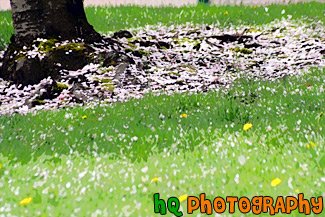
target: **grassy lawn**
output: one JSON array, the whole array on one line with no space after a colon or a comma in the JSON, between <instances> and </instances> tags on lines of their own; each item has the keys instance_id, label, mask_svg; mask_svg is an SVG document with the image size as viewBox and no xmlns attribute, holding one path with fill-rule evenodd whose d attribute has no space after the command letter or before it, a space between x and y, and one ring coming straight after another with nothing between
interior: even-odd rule
<instances>
[{"instance_id":1,"label":"grassy lawn","mask_svg":"<svg viewBox=\"0 0 325 217\"><path fill-rule=\"evenodd\" d=\"M127 102L108 105L99 105L92 108L82 107L24 115L0 116L0 214L19 216L159 216L154 214L153 193L160 193L160 198L166 199L172 196L190 195L197 196L204 191L209 199L219 196L245 196L249 198L260 195L273 197L303 194L305 198L325 196L325 156L324 151L325 119L324 115L325 95L324 88L325 68L311 68L300 76L294 76L272 82L268 81L241 79L236 81L230 89L224 89L220 91L195 94L177 94L170 96L162 95L158 96L148 95L142 99L132 99ZM165 24L183 24L187 22L212 24L219 20L221 25L238 24L263 24L289 14L296 18L307 17L313 20L324 20L325 4L315 2L288 6L276 5L268 6L268 12L262 7L254 8L245 6L161 8L124 7L86 8L88 18L98 31L105 33L120 29L129 29L159 22ZM6 45L12 30L9 11L0 13L2 47ZM248 122L253 126L247 130L242 129ZM306 216L295 211L289 216ZM273 179L281 180L275 185L270 185ZM181 208L186 214L186 200ZM233 216L243 216L237 210ZM200 213L196 210L192 216L196 216ZM244 216L256 216L250 212ZM26 198L25 205L19 203ZM229 216L228 209L224 216Z\"/></svg>"},{"instance_id":2,"label":"grassy lawn","mask_svg":"<svg viewBox=\"0 0 325 217\"><path fill-rule=\"evenodd\" d=\"M203 4L196 6L192 6L176 8L172 7L150 7L132 6L110 7L88 7L85 9L88 20L94 27L98 31L103 34L109 34L113 31L118 31L124 29L143 27L147 25L153 25L160 24L169 26L174 25L186 24L190 22L193 24L205 24L209 25L219 22L221 26L248 24L255 24L259 25L268 23L276 19L286 18L289 13L295 19L306 17L313 20L319 20L325 22L324 9L325 11L325 4L318 2L312 2L308 3L304 3L284 5L273 5L267 6L267 12L265 7L243 6L207 6ZM8 43L13 32L12 20L10 11L0 11L0 50L3 50Z\"/></svg>"},{"instance_id":3,"label":"grassy lawn","mask_svg":"<svg viewBox=\"0 0 325 217\"><path fill-rule=\"evenodd\" d=\"M224 92L193 95L152 96L109 107L99 107L92 109L77 108L52 112L41 112L35 115L30 114L25 116L15 115L11 117L5 116L0 118L1 133L0 160L2 167L0 171L0 188L3 193L0 199L4 207L9 207L9 212L16 215L47 214L51 216L67 216L73 212L77 215L87 216L99 209L117 217L122 210L132 212L131 216L153 216L152 194L159 192L162 198L186 194L195 195L205 192L209 198L231 195L251 197L255 195L282 196L304 193L306 198L321 196L325 192L324 181L325 158L324 149L325 118L322 114L325 102L324 85L324 70L312 69L309 73L301 77L289 77L287 81L265 82L239 81L235 88ZM28 206L22 207L17 204L25 197L33 197L33 202ZM270 183L275 178L281 179L281 184L273 188ZM253 127L247 131L243 131L243 125L248 122L252 123ZM155 177L159 178L158 182L151 181Z\"/></svg>"}]
</instances>

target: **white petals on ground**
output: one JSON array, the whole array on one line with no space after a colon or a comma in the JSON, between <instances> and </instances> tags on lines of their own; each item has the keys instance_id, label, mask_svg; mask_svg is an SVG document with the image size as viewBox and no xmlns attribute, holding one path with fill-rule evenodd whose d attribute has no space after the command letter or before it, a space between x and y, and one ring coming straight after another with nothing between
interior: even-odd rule
<instances>
[{"instance_id":1,"label":"white petals on ground","mask_svg":"<svg viewBox=\"0 0 325 217\"><path fill-rule=\"evenodd\" d=\"M34 107L27 107L26 102L37 98L36 92L42 92L44 85L54 82L49 78L45 79L38 84L20 88L0 79L0 114L12 114L16 112L24 114L32 111L58 109L69 106L84 105L91 105L109 103L126 100L130 98L139 98L148 93L161 94L168 94L188 92L217 91L221 88L230 87L233 81L242 77L253 78L258 77L264 79L272 80L301 73L306 68L310 66L325 66L324 51L325 44L324 40L325 36L324 24L320 21L306 23L302 20L292 21L288 14L288 19L277 20L269 24L260 26L253 26L230 27L226 29L221 29L216 26L187 26L155 27L148 27L137 30L137 34L131 39L118 39L122 46L117 48L120 52L125 53L134 59L135 63L130 65L122 72L118 69L120 65L104 67L99 64L90 64L79 70L66 72L66 77L83 77L85 81L78 86L69 83L67 78L63 78L55 82L68 86L60 95L53 99L45 99L41 104ZM238 43L238 41L223 43L214 36L241 33L245 30L245 35L253 38L247 43ZM96 53L109 52L113 48L105 47L96 48ZM144 45L148 42L161 43L161 45ZM73 98L82 98L82 102L74 101ZM38 55L36 50L28 55ZM170 44L169 48L163 44Z\"/></svg>"},{"instance_id":2,"label":"white petals on ground","mask_svg":"<svg viewBox=\"0 0 325 217\"><path fill-rule=\"evenodd\" d=\"M131 138L131 141L137 141L139 139L137 138L139 137L135 136Z\"/></svg>"},{"instance_id":3,"label":"white petals on ground","mask_svg":"<svg viewBox=\"0 0 325 217\"><path fill-rule=\"evenodd\" d=\"M238 162L242 165L244 165L246 161L246 157L244 155L240 155L238 158Z\"/></svg>"},{"instance_id":4,"label":"white petals on ground","mask_svg":"<svg viewBox=\"0 0 325 217\"><path fill-rule=\"evenodd\" d=\"M293 189L292 182L293 180L291 176L288 180L288 187L291 189Z\"/></svg>"},{"instance_id":5,"label":"white petals on ground","mask_svg":"<svg viewBox=\"0 0 325 217\"><path fill-rule=\"evenodd\" d=\"M235 183L238 184L239 184L239 174L236 174L236 175L234 179Z\"/></svg>"},{"instance_id":6,"label":"white petals on ground","mask_svg":"<svg viewBox=\"0 0 325 217\"><path fill-rule=\"evenodd\" d=\"M143 173L147 173L148 171L148 167L146 165L145 167L141 169L142 174Z\"/></svg>"},{"instance_id":7,"label":"white petals on ground","mask_svg":"<svg viewBox=\"0 0 325 217\"><path fill-rule=\"evenodd\" d=\"M79 177L78 175L79 179L80 179L84 177L87 173L87 171L86 171L79 173Z\"/></svg>"}]
</instances>

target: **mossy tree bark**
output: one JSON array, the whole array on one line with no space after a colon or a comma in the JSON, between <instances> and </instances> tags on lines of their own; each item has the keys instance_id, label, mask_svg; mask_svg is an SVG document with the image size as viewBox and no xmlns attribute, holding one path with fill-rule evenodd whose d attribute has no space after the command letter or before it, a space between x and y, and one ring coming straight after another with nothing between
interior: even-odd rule
<instances>
[{"instance_id":1,"label":"mossy tree bark","mask_svg":"<svg viewBox=\"0 0 325 217\"><path fill-rule=\"evenodd\" d=\"M83 38L89 41L99 40L100 36L87 21L83 6L83 0L10 0L11 4L14 29L15 29L14 38L16 45L27 45L37 38L55 38L64 40L66 39Z\"/></svg>"},{"instance_id":2,"label":"mossy tree bark","mask_svg":"<svg viewBox=\"0 0 325 217\"><path fill-rule=\"evenodd\" d=\"M19 58L15 57L24 46L30 47L34 40L38 38L66 40L70 40L79 38L84 39L86 43L90 43L101 40L102 38L87 21L83 5L83 0L10 0L12 11L13 23L15 31L11 39L11 43L8 48L4 56L2 66L0 69L0 77L18 84L28 85L37 83L42 79L50 75L50 70L44 68L44 64L39 59Z\"/></svg>"}]
</instances>

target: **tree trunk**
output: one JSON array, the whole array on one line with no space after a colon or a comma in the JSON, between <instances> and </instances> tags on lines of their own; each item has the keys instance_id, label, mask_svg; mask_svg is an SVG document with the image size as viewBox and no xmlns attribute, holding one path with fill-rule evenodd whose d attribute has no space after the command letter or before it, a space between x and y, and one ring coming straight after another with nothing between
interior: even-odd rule
<instances>
[{"instance_id":1,"label":"tree trunk","mask_svg":"<svg viewBox=\"0 0 325 217\"><path fill-rule=\"evenodd\" d=\"M86 41L95 41L100 39L100 36L87 21L83 6L83 0L10 0L12 11L13 23L15 31L14 36L14 41L18 46L29 45L34 40L38 38L56 38L62 40L78 38L86 39Z\"/></svg>"},{"instance_id":2,"label":"tree trunk","mask_svg":"<svg viewBox=\"0 0 325 217\"><path fill-rule=\"evenodd\" d=\"M61 69L76 70L75 67L82 67L92 59L91 55L92 49L87 44L89 43L101 41L102 37L93 28L87 21L83 5L83 0L10 0L12 11L13 23L15 31L11 39L11 43L5 53L0 70L0 77L13 83L26 85L38 83L41 80L49 76L54 77L58 75ZM60 41L80 38L85 40L86 44L78 44L79 49L75 50L68 49L70 53L66 56L66 51L61 46L61 50L52 50L46 54L45 58L34 57L30 57L20 53L23 51L33 50L32 46L37 38L42 38Z\"/></svg>"}]
</instances>

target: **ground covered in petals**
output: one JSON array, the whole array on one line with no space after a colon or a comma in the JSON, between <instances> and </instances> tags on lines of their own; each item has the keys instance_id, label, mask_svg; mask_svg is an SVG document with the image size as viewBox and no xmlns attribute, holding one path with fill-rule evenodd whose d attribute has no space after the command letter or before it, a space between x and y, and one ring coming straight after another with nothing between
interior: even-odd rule
<instances>
[{"instance_id":1,"label":"ground covered in petals","mask_svg":"<svg viewBox=\"0 0 325 217\"><path fill-rule=\"evenodd\" d=\"M115 51L127 54L134 64L117 63L107 64L103 62L87 65L82 69L75 71L62 70L62 78L54 81L65 88L54 97L43 97L47 85L54 83L51 78L45 79L38 84L24 87L13 85L6 81L0 81L0 114L25 113L32 111L64 108L68 106L84 105L124 101L132 97L139 98L149 93L164 94L212 91L230 87L233 81L241 77L272 80L298 74L306 67L315 66L325 66L324 56L325 52L325 33L324 24L320 21L316 22L292 21L289 14L287 19L278 20L266 25L258 26L240 26L223 29L217 25L199 26L190 25L186 26L156 27L148 27L140 30L133 36L118 38L119 46L94 45L95 55L105 52ZM44 55L39 48L35 47L28 51L22 51L21 54L31 58ZM62 46L62 43L55 46Z\"/></svg>"}]
</instances>

